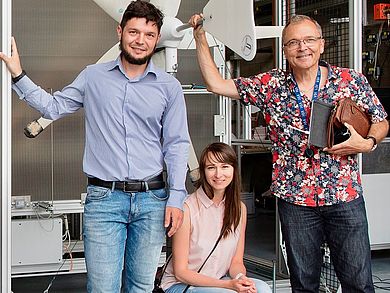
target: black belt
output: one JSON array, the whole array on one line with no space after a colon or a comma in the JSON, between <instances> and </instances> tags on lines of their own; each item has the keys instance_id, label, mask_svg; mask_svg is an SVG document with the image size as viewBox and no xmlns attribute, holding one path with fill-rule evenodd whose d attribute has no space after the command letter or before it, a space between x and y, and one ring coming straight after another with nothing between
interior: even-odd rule
<instances>
[{"instance_id":1,"label":"black belt","mask_svg":"<svg viewBox=\"0 0 390 293\"><path fill-rule=\"evenodd\" d=\"M133 180L123 181L107 181L101 180L97 178L88 178L88 184L103 187L112 189L112 188L116 189L121 190L125 192L144 192L148 190L153 190L160 189L165 187L165 183L163 179L163 175L161 174L146 181Z\"/></svg>"}]
</instances>

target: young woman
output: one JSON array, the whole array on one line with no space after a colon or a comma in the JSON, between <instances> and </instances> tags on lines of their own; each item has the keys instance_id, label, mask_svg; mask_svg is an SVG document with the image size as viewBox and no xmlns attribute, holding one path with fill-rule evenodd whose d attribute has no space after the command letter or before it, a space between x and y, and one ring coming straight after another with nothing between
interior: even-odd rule
<instances>
[{"instance_id":1,"label":"young woman","mask_svg":"<svg viewBox=\"0 0 390 293\"><path fill-rule=\"evenodd\" d=\"M188 285L192 285L187 292L271 292L270 287L263 281L246 277L246 271L243 261L245 239L246 217L246 207L240 200L240 181L237 166L237 159L234 150L229 146L223 143L213 143L205 148L200 159L200 178L197 183L197 190L186 199L184 207L184 220L182 226L173 237L173 257L168 265L161 284L166 293L182 293ZM222 237L215 249L199 273L198 271L213 248L221 233Z\"/></svg>"}]
</instances>

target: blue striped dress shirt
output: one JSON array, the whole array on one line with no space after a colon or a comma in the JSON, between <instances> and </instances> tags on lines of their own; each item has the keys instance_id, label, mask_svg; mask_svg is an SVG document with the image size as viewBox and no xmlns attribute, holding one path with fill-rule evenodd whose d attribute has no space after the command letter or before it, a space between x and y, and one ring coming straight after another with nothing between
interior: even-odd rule
<instances>
[{"instance_id":1,"label":"blue striped dress shirt","mask_svg":"<svg viewBox=\"0 0 390 293\"><path fill-rule=\"evenodd\" d=\"M167 206L182 208L184 200L187 195L185 184L187 166L189 139L185 101L181 86L177 79L155 67L151 60L143 74L134 78L127 77L119 57L115 61L87 66L71 84L51 95L38 86L26 76L12 86L17 94L31 106L42 113L43 117L55 120L74 112L83 107L85 111L85 148L83 162L83 169L87 176L94 177L108 181L124 181L128 179L146 180L161 173L165 162L168 176L169 196Z\"/></svg>"}]
</instances>

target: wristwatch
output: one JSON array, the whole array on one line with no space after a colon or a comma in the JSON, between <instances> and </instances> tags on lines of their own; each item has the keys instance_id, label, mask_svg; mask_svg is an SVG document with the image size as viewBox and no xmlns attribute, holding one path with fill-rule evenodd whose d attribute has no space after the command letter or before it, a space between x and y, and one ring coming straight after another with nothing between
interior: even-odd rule
<instances>
[{"instance_id":1,"label":"wristwatch","mask_svg":"<svg viewBox=\"0 0 390 293\"><path fill-rule=\"evenodd\" d=\"M371 139L373 141L373 145L371 150L370 152L374 151L377 147L377 141L375 137L373 136L366 136L365 140L366 139Z\"/></svg>"},{"instance_id":2,"label":"wristwatch","mask_svg":"<svg viewBox=\"0 0 390 293\"><path fill-rule=\"evenodd\" d=\"M23 71L17 76L12 78L12 82L15 83L16 83L20 80L26 75L26 71L25 70L21 70Z\"/></svg>"}]
</instances>

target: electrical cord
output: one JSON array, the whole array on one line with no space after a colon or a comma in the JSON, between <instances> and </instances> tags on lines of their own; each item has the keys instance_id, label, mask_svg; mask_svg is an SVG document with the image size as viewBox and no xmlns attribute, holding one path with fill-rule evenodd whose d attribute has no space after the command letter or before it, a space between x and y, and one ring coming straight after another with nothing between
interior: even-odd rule
<instances>
[{"instance_id":1,"label":"electrical cord","mask_svg":"<svg viewBox=\"0 0 390 293\"><path fill-rule=\"evenodd\" d=\"M373 78L376 80L380 79L379 78L379 74L378 74L376 66L377 66L378 52L379 46L381 42L381 36L383 28L385 22L382 22L379 29L378 34L376 46L375 50L374 61L374 67Z\"/></svg>"},{"instance_id":2,"label":"electrical cord","mask_svg":"<svg viewBox=\"0 0 390 293\"><path fill-rule=\"evenodd\" d=\"M33 210L38 221L38 223L42 230L43 230L46 232L52 232L54 228L54 222L53 211L51 210L47 210L49 213L50 214L46 217L42 216L38 211L39 207L40 209L39 202L38 204L33 206ZM48 219L52 219L51 223L51 227L48 229L45 228L42 224L41 220L46 220Z\"/></svg>"},{"instance_id":3,"label":"electrical cord","mask_svg":"<svg viewBox=\"0 0 390 293\"><path fill-rule=\"evenodd\" d=\"M64 251L68 252L70 260L70 266L69 271L72 271L73 267L73 262L72 251L69 250L71 244L71 240L69 228L67 215L65 213L63 216L64 220L65 232L62 238L64 243L67 239L68 241L67 246L65 243L64 246Z\"/></svg>"},{"instance_id":4,"label":"electrical cord","mask_svg":"<svg viewBox=\"0 0 390 293\"><path fill-rule=\"evenodd\" d=\"M375 275L372 275L374 279L375 278L379 281L374 281L373 284L374 284L374 288L383 290L388 291L390 291L390 278L385 279L381 279L381 278Z\"/></svg>"},{"instance_id":5,"label":"electrical cord","mask_svg":"<svg viewBox=\"0 0 390 293\"><path fill-rule=\"evenodd\" d=\"M66 259L64 259L60 266L53 277L48 285L48 287L42 292L45 293L49 293L49 291L53 284L56 278L64 265L66 261ZM79 240L76 240L74 244L70 250L71 253L77 244ZM81 234L80 237L82 236Z\"/></svg>"}]
</instances>

